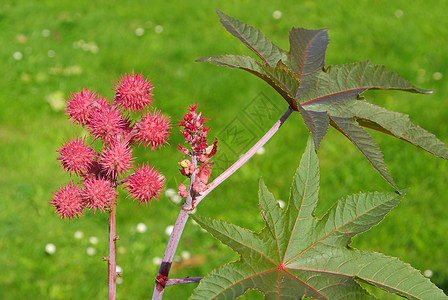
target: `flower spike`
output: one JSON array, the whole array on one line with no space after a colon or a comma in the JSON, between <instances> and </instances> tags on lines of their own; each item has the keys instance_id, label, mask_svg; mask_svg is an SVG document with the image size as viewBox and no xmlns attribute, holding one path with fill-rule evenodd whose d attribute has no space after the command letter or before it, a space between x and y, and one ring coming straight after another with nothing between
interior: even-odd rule
<instances>
[{"instance_id":1,"label":"flower spike","mask_svg":"<svg viewBox=\"0 0 448 300\"><path fill-rule=\"evenodd\" d=\"M138 74L134 74L133 70L130 75L126 74L120 77L117 83L115 83L116 89L113 90L116 92L114 99L114 102L121 107L121 109L130 113L131 111L136 112L146 107L150 106L153 101L152 96L153 96L152 91L154 87L148 79L145 79L142 73Z\"/></svg>"}]
</instances>

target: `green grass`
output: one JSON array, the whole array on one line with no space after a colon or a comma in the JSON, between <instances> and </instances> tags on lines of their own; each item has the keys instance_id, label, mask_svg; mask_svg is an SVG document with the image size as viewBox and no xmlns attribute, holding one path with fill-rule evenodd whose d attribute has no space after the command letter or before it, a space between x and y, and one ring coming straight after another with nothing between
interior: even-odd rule
<instances>
[{"instance_id":1,"label":"green grass","mask_svg":"<svg viewBox=\"0 0 448 300\"><path fill-rule=\"evenodd\" d=\"M56 164L56 151L63 139L82 131L70 124L62 111L52 109L47 100L50 96L67 98L70 92L82 87L92 87L105 96L112 96L113 81L121 74L133 70L149 75L156 86L155 105L175 120L181 118L185 107L197 101L212 128L209 135L216 135L226 128L235 117L243 117L243 109L262 92L283 112L287 104L265 83L245 72L194 62L196 58L227 53L252 55L245 47L222 28L214 11L215 6L234 17L259 28L283 49L288 47L287 32L292 26L310 28L330 27L330 43L327 55L327 65L371 59L374 63L383 64L423 88L437 90L430 96L393 92L370 92L365 95L369 101L409 115L413 121L448 142L447 114L448 110L448 20L445 15L448 5L447 1L354 1L237 1L189 1L172 3L160 1L135 2L127 1L45 1L5 0L0 5L0 63L3 75L0 84L0 191L0 298L5 299L99 299L107 296L107 267L101 256L107 256L107 215L87 213L85 217L65 223L54 214L48 202L58 185L71 180ZM448 293L448 250L447 163L401 141L371 132L383 150L389 168L399 186L412 188L404 200L380 225L355 239L352 245L361 249L378 251L400 258L420 270L433 270L432 281ZM263 225L257 205L257 188L260 175L278 199L287 199L291 180L305 146L307 132L299 115L293 115L265 148L267 153L255 157L208 197L199 208L198 214L229 221L258 231ZM168 237L163 231L174 222L179 209L164 197L147 208L139 207L122 193L118 201L117 232L120 236L118 264L123 268L123 283L117 286L117 299L147 299L151 293L158 266L152 263L153 257L162 256ZM321 215L341 196L361 191L391 190L355 147L331 128L319 151L321 166L321 194L317 214ZM194 225L188 224L177 252L189 251L194 258L195 266L174 269L172 277L200 276L237 256ZM177 161L182 157L174 149L181 140L181 134L173 130L170 147L154 152L136 151L137 162L148 160L164 171L173 189L175 182L182 179L177 170ZM195 284L167 288L166 299L186 299ZM100 51L94 53L73 47L80 40L95 43ZM94 257L86 254L91 235L99 238ZM47 255L44 250L46 243L54 243L58 249L54 255ZM146 233L137 233L135 228L140 221L149 226ZM86 237L77 241L72 235L80 229ZM271 15L276 10L282 11L283 17L276 21ZM145 28L144 36L134 34L137 27ZM14 52L22 52L22 60L13 59ZM438 71L444 76L438 81L432 77ZM252 129L255 136L261 137L262 129ZM245 299L260 298L256 291ZM154 32L157 25L164 26L161 33Z\"/></svg>"}]
</instances>

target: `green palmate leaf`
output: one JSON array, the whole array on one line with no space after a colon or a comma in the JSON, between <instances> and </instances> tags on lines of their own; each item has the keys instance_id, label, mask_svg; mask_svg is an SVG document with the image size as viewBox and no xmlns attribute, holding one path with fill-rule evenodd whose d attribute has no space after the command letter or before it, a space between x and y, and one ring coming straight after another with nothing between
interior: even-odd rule
<instances>
[{"instance_id":1,"label":"green palmate leaf","mask_svg":"<svg viewBox=\"0 0 448 300\"><path fill-rule=\"evenodd\" d=\"M239 68L247 71L261 78L269 84L292 106L297 106L297 102L294 95L296 94L299 85L297 80L294 78L295 74L286 68L272 68L261 62L247 56L235 55L224 55L220 56L205 57L196 61L207 61L217 65L221 65L233 68Z\"/></svg>"},{"instance_id":2,"label":"green palmate leaf","mask_svg":"<svg viewBox=\"0 0 448 300\"><path fill-rule=\"evenodd\" d=\"M302 93L302 91L308 90L312 84L312 79L322 70L325 65L325 54L329 42L328 35L328 29L316 30L309 30L302 28L292 28L289 34L290 47L289 54L290 66L293 71L299 75L300 87L297 93ZM296 93L295 97L299 99Z\"/></svg>"},{"instance_id":3,"label":"green palmate leaf","mask_svg":"<svg viewBox=\"0 0 448 300\"><path fill-rule=\"evenodd\" d=\"M412 123L409 119L408 115L391 111L364 101L357 101L346 107L345 111L340 111L338 115L343 116L349 115L354 116L360 125L380 131L389 134L406 141L427 151L435 155L446 159L448 156L448 149L443 142L439 140L436 136L422 128Z\"/></svg>"},{"instance_id":4,"label":"green palmate leaf","mask_svg":"<svg viewBox=\"0 0 448 300\"><path fill-rule=\"evenodd\" d=\"M363 154L369 161L376 170L380 173L383 178L397 190L399 190L395 183L388 170L382 154L381 150L374 140L366 131L362 129L356 121L351 118L331 117L332 125L346 136L349 140L353 142Z\"/></svg>"},{"instance_id":5,"label":"green palmate leaf","mask_svg":"<svg viewBox=\"0 0 448 300\"><path fill-rule=\"evenodd\" d=\"M309 104L316 102L320 104L330 105L339 100L354 95L358 95L369 89L385 89L400 90L418 93L431 93L431 91L422 90L417 88L404 79L399 75L391 71L380 65L376 65L369 61L361 61L363 62L353 63L337 66L330 66L324 71L312 74L310 80L309 87L300 91L297 96L302 105Z\"/></svg>"},{"instance_id":6,"label":"green palmate leaf","mask_svg":"<svg viewBox=\"0 0 448 300\"><path fill-rule=\"evenodd\" d=\"M319 180L318 160L313 141L309 139L304 155L294 177L287 209L283 210L277 204L275 198L261 180L259 192L261 212L266 225L262 231L258 233L221 221L196 216L192 216L201 226L240 255L240 259L221 267L207 275L200 283L193 293L190 299L235 299L249 289L256 289L262 292L266 299L301 299L306 296L315 299L375 299L358 283L363 282L409 299L448 299L446 295L418 271L400 260L378 253L354 249L349 246L353 237L368 230L379 223L387 213L399 203L404 193L361 193L345 197L335 203L322 218L318 219L314 214L318 202Z\"/></svg>"},{"instance_id":7,"label":"green palmate leaf","mask_svg":"<svg viewBox=\"0 0 448 300\"><path fill-rule=\"evenodd\" d=\"M308 129L313 136L316 149L319 149L319 145L326 133L329 126L330 120L327 112L323 111L324 112L318 112L305 110L301 105L298 105L299 111Z\"/></svg>"},{"instance_id":8,"label":"green palmate leaf","mask_svg":"<svg viewBox=\"0 0 448 300\"><path fill-rule=\"evenodd\" d=\"M317 30L309 30L302 28L295 28L293 27L289 33L290 48L289 52L290 64L293 71L300 75L299 79L310 75L321 70L325 64L325 54L329 41L327 29Z\"/></svg>"},{"instance_id":9,"label":"green palmate leaf","mask_svg":"<svg viewBox=\"0 0 448 300\"><path fill-rule=\"evenodd\" d=\"M431 91L419 89L397 74L380 65L374 64L368 60L344 65L325 67L325 55L328 44L328 29L309 30L302 28L292 28L289 33L290 50L286 51L274 44L258 29L226 15L218 10L218 14L224 27L258 55L263 61L256 60L246 56L227 55L206 57L198 60L245 70L261 78L272 86L287 102L291 108L299 112L312 135L317 149L330 124L335 127L357 146L373 166L396 190L397 188L385 166L382 154L378 146L369 146L369 152L364 146L367 136L358 125L375 129L407 141L439 157L448 159L448 147L432 134L411 123L406 116L367 103L358 97L367 90L374 89L386 90L390 89L430 95ZM338 126L334 119L339 117L347 119L345 123L352 126ZM369 145L373 145L370 137ZM355 121L350 123L348 119Z\"/></svg>"},{"instance_id":10,"label":"green palmate leaf","mask_svg":"<svg viewBox=\"0 0 448 300\"><path fill-rule=\"evenodd\" d=\"M226 15L217 9L217 12L223 25L230 33L236 37L259 56L267 65L271 67L275 67L280 59L284 56L284 51L267 38L260 30L254 27L247 25L243 23L238 20Z\"/></svg>"}]
</instances>

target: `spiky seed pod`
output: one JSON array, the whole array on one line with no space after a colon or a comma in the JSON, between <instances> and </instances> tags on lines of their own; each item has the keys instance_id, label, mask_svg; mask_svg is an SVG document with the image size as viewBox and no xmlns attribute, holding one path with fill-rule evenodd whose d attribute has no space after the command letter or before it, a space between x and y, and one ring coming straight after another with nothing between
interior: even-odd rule
<instances>
[{"instance_id":1,"label":"spiky seed pod","mask_svg":"<svg viewBox=\"0 0 448 300\"><path fill-rule=\"evenodd\" d=\"M85 139L77 137L74 139L64 143L61 149L56 150L61 155L57 157L64 170L66 170L70 173L71 177L73 174L80 175L87 172L94 161L94 159L97 154L94 149L89 146L85 144Z\"/></svg>"},{"instance_id":2,"label":"spiky seed pod","mask_svg":"<svg viewBox=\"0 0 448 300\"><path fill-rule=\"evenodd\" d=\"M125 190L126 188L129 192L127 197L131 197L135 200L139 199L139 206L143 203L146 205L150 204L152 199L159 201L159 199L157 198L165 187L164 185L165 177L160 173L147 163L144 164L135 169L135 173L131 175L125 185Z\"/></svg>"},{"instance_id":3,"label":"spiky seed pod","mask_svg":"<svg viewBox=\"0 0 448 300\"><path fill-rule=\"evenodd\" d=\"M149 80L144 78L143 73L135 74L133 70L130 75L126 74L120 77L117 83L115 83L116 89L113 89L116 93L114 97L114 103L118 105L124 111L130 113L131 111L136 112L142 109L150 106L153 101L152 96L153 96L152 91L154 87Z\"/></svg>"},{"instance_id":4,"label":"spiky seed pod","mask_svg":"<svg viewBox=\"0 0 448 300\"><path fill-rule=\"evenodd\" d=\"M86 207L93 209L95 214L97 209L103 212L109 208L112 202L116 200L116 197L118 193L116 189L112 186L110 181L106 179L100 178L96 179L92 178L84 181L84 187L81 193L82 199Z\"/></svg>"},{"instance_id":5,"label":"spiky seed pod","mask_svg":"<svg viewBox=\"0 0 448 300\"><path fill-rule=\"evenodd\" d=\"M137 132L135 138L139 141L139 145L143 143L145 148L151 146L151 151L155 150L156 146L160 148L163 144L168 144L167 140L170 133L169 129L171 129L170 122L170 118L165 116L155 109L152 113L147 113L145 117L143 117L141 121L136 124Z\"/></svg>"},{"instance_id":6,"label":"spiky seed pod","mask_svg":"<svg viewBox=\"0 0 448 300\"><path fill-rule=\"evenodd\" d=\"M70 183L65 186L61 186L54 194L53 192L53 197L50 202L51 205L56 208L56 212L64 221L68 218L70 220L83 215L82 211L84 207L83 202L81 196L81 192L77 184Z\"/></svg>"},{"instance_id":7,"label":"spiky seed pod","mask_svg":"<svg viewBox=\"0 0 448 300\"><path fill-rule=\"evenodd\" d=\"M127 144L120 142L115 141L111 143L107 146L103 150L100 157L100 165L107 175L115 179L117 176L121 176L124 172L128 172L131 164L132 156L132 149Z\"/></svg>"}]
</instances>

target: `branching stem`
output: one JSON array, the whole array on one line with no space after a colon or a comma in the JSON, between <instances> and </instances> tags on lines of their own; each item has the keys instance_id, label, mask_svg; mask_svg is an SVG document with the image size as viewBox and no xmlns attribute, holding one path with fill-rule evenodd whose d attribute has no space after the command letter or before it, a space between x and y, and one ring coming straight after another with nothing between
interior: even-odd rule
<instances>
[{"instance_id":1,"label":"branching stem","mask_svg":"<svg viewBox=\"0 0 448 300\"><path fill-rule=\"evenodd\" d=\"M190 182L188 197L192 197L192 203L185 203L182 207L180 211L165 251L159 271L154 289L152 300L158 300L162 299L165 286L193 282L199 282L201 278L187 280L179 281L175 279L168 279L168 276L177 247L184 228L189 216L191 204L195 207L199 204L202 199L243 165L274 135L294 110L289 108L278 121L274 125L252 148L230 167L209 184L204 192L200 195L196 197L192 190L192 184L195 179L193 172ZM196 159L194 156L191 161L196 165Z\"/></svg>"}]
</instances>

